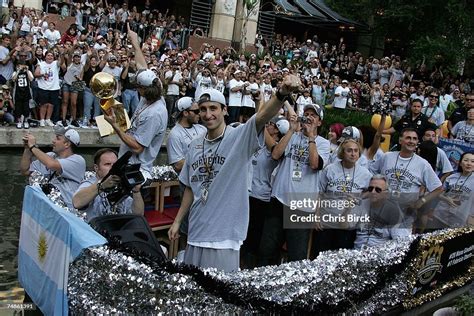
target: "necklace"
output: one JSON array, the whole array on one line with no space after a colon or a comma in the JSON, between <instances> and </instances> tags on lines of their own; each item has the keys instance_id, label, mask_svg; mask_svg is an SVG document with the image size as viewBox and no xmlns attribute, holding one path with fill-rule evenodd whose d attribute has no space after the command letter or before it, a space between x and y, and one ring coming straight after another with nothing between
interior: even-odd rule
<instances>
[{"instance_id":1,"label":"necklace","mask_svg":"<svg viewBox=\"0 0 474 316\"><path fill-rule=\"evenodd\" d=\"M216 159L211 159L211 164L209 164L205 155L205 145L204 147L205 141L211 142L216 140L220 138L219 142L215 151L214 152L213 157L217 157L218 150L221 144L223 139L224 139L225 133L227 126L226 126L222 134L212 140L207 139L207 133L203 140L202 147L202 157L208 177L209 179L213 168L213 166Z\"/></svg>"},{"instance_id":2,"label":"necklace","mask_svg":"<svg viewBox=\"0 0 474 316\"><path fill-rule=\"evenodd\" d=\"M134 114L130 123L130 127L132 127L134 122L138 119L141 114L153 104L154 104L153 102L152 104L148 104L140 109L139 111L135 112L135 114Z\"/></svg>"},{"instance_id":3,"label":"necklace","mask_svg":"<svg viewBox=\"0 0 474 316\"><path fill-rule=\"evenodd\" d=\"M180 124L180 125L188 138L192 141L193 139L192 135L186 130L189 129L185 127ZM196 129L193 123L192 127L194 131L195 136L196 135L198 134Z\"/></svg>"},{"instance_id":4,"label":"necklace","mask_svg":"<svg viewBox=\"0 0 474 316\"><path fill-rule=\"evenodd\" d=\"M395 173L395 175L397 179L397 190L399 190L401 183L400 178L402 175L404 176L412 160L415 155L414 152L412 155L407 165L403 171L403 173L399 172L397 168L398 160L400 157L400 152L397 156L396 162L394 167Z\"/></svg>"},{"instance_id":5,"label":"necklace","mask_svg":"<svg viewBox=\"0 0 474 316\"><path fill-rule=\"evenodd\" d=\"M342 161L341 162L341 166L343 174L345 181L342 188L343 192L347 192L346 186L348 181L352 180L351 179L349 172L346 176L344 168ZM355 178L355 171L356 167L354 164L353 170L352 181L348 192L352 192L353 187Z\"/></svg>"},{"instance_id":6,"label":"necklace","mask_svg":"<svg viewBox=\"0 0 474 316\"><path fill-rule=\"evenodd\" d=\"M472 171L465 179L463 183L462 183L460 188L458 189L456 189L457 185L459 181L463 176L462 177L462 173L460 173L460 175L458 179L456 181L453 187L455 192L457 192L462 193L462 189L467 182L467 181L470 177L472 175Z\"/></svg>"}]
</instances>

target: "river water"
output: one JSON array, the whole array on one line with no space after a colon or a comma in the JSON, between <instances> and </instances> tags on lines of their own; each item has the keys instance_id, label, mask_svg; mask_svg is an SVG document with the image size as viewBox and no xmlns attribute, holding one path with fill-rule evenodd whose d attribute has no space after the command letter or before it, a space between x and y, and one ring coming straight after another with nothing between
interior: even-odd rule
<instances>
[{"instance_id":1,"label":"river water","mask_svg":"<svg viewBox=\"0 0 474 316\"><path fill-rule=\"evenodd\" d=\"M19 164L22 154L22 149L8 149L2 148L0 151L0 180L0 201L0 302L4 303L9 302L20 302L23 298L23 291L20 287L17 276L17 257L21 218L21 212L24 188L27 183L27 177L21 175L19 171ZM92 167L93 155L97 149L81 149L78 153L82 155L85 159L89 171ZM160 152L155 164L162 164L166 163L166 152Z\"/></svg>"}]
</instances>

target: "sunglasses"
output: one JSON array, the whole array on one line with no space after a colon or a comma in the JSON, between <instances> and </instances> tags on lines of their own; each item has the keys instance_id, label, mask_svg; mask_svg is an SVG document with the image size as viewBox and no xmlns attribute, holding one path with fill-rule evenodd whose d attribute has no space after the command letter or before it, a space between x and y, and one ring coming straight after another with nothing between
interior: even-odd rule
<instances>
[{"instance_id":1,"label":"sunglasses","mask_svg":"<svg viewBox=\"0 0 474 316\"><path fill-rule=\"evenodd\" d=\"M186 111L191 112L197 115L200 113L200 109L195 109L193 110L189 109Z\"/></svg>"},{"instance_id":2,"label":"sunglasses","mask_svg":"<svg viewBox=\"0 0 474 316\"><path fill-rule=\"evenodd\" d=\"M470 98L466 98L466 101L470 101L468 102L473 101L474 101L474 99Z\"/></svg>"},{"instance_id":3,"label":"sunglasses","mask_svg":"<svg viewBox=\"0 0 474 316\"><path fill-rule=\"evenodd\" d=\"M368 187L368 188L363 191L366 192L373 192L375 190L376 193L380 193L385 190L380 189L382 188L371 186Z\"/></svg>"}]
</instances>

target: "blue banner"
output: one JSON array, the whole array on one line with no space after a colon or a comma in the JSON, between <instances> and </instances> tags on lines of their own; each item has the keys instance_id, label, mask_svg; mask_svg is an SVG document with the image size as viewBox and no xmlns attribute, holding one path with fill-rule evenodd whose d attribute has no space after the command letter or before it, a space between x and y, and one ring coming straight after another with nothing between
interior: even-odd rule
<instances>
[{"instance_id":1,"label":"blue banner","mask_svg":"<svg viewBox=\"0 0 474 316\"><path fill-rule=\"evenodd\" d=\"M19 266L18 270L20 283L33 301L45 315L68 315L67 289L69 265L84 249L94 246L105 244L106 240L86 223L68 211L60 208L50 201L40 188L27 186L24 195L20 235L18 260Z\"/></svg>"},{"instance_id":2,"label":"blue banner","mask_svg":"<svg viewBox=\"0 0 474 316\"><path fill-rule=\"evenodd\" d=\"M474 145L458 140L442 138L439 139L438 147L442 149L446 154L454 170L457 170L461 155L465 152L470 152L470 153L474 152Z\"/></svg>"}]
</instances>

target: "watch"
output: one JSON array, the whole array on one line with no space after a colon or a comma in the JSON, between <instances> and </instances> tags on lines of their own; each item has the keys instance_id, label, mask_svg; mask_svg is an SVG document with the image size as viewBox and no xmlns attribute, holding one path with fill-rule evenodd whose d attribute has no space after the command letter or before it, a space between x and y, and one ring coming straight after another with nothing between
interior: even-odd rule
<instances>
[{"instance_id":1,"label":"watch","mask_svg":"<svg viewBox=\"0 0 474 316\"><path fill-rule=\"evenodd\" d=\"M276 94L275 94L278 100L282 102L284 102L288 96L289 95L283 95L280 93L280 89L278 90L277 90Z\"/></svg>"},{"instance_id":2,"label":"watch","mask_svg":"<svg viewBox=\"0 0 474 316\"><path fill-rule=\"evenodd\" d=\"M33 148L39 148L37 144L35 144L31 146L30 145L29 149L31 152Z\"/></svg>"}]
</instances>

